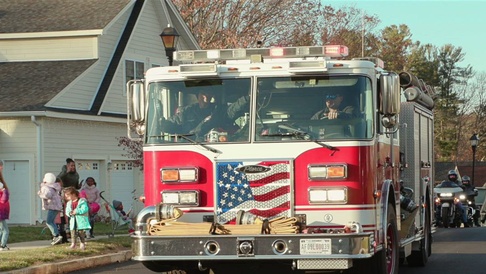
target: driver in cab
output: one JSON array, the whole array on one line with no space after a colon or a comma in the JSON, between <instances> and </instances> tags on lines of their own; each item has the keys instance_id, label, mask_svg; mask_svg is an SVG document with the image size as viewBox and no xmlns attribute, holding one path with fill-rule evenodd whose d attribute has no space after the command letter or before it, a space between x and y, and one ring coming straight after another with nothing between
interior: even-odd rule
<instances>
[{"instance_id":1,"label":"driver in cab","mask_svg":"<svg viewBox=\"0 0 486 274\"><path fill-rule=\"evenodd\" d=\"M352 106L343 104L344 97L342 93L334 92L336 93L330 93L326 95L325 100L325 105L323 109L314 114L311 118L311 120L332 119L351 118L355 116L355 108Z\"/></svg>"}]
</instances>

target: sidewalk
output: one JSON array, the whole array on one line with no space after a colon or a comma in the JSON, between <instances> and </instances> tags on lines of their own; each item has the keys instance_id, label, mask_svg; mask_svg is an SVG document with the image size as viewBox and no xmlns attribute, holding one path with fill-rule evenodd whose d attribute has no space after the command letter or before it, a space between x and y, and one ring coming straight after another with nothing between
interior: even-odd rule
<instances>
[{"instance_id":1,"label":"sidewalk","mask_svg":"<svg viewBox=\"0 0 486 274\"><path fill-rule=\"evenodd\" d=\"M127 250L116 253L106 254L102 255L90 256L66 261L52 262L40 265L37 265L29 267L8 272L8 273L23 274L40 274L63 273L68 273L74 271L101 266L113 263L122 262L130 260L132 256L131 250ZM18 243L8 244L11 251L17 250L43 248L50 247L50 240L42 240L40 241L22 242ZM109 236L97 236L97 238L106 238Z\"/></svg>"}]
</instances>

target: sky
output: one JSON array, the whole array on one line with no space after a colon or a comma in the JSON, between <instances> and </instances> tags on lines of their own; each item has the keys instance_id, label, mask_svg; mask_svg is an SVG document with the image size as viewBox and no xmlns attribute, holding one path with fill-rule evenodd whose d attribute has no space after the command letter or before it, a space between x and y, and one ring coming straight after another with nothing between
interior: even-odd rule
<instances>
[{"instance_id":1,"label":"sky","mask_svg":"<svg viewBox=\"0 0 486 274\"><path fill-rule=\"evenodd\" d=\"M353 1L345 0L332 0L334 1L320 0L325 5L330 5L336 8L344 6L353 6L364 11L369 15L375 15L382 21L375 30L380 30L387 26L405 24L409 27L413 41L420 41L422 45L428 43L440 47L446 44L451 44L456 47L462 47L462 51L465 55L464 61L458 64L463 67L471 65L476 72L486 72L486 0L479 1L441 0L410 0L406 1L400 0L357 0Z\"/></svg>"}]
</instances>

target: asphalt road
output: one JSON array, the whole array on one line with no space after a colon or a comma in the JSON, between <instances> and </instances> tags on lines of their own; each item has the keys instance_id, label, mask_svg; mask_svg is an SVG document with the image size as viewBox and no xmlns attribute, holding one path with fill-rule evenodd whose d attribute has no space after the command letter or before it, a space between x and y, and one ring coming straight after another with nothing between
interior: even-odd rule
<instances>
[{"instance_id":1,"label":"asphalt road","mask_svg":"<svg viewBox=\"0 0 486 274\"><path fill-rule=\"evenodd\" d=\"M429 258L428 264L424 267L409 267L405 265L400 268L400 274L451 274L456 273L467 274L486 273L486 227L476 227L474 228L439 228L437 232L433 236L432 254Z\"/></svg>"},{"instance_id":2,"label":"asphalt road","mask_svg":"<svg viewBox=\"0 0 486 274\"><path fill-rule=\"evenodd\" d=\"M433 254L429 257L429 261L425 267L409 267L406 263L400 267L399 274L458 274L456 273L467 274L486 273L486 227L475 228L455 228L451 229L439 228L434 235L432 250ZM77 274L108 273L126 274L131 273L144 274L155 273L145 268L140 262L129 261L124 263L110 265L93 269L83 270L85 271L72 272Z\"/></svg>"}]
</instances>

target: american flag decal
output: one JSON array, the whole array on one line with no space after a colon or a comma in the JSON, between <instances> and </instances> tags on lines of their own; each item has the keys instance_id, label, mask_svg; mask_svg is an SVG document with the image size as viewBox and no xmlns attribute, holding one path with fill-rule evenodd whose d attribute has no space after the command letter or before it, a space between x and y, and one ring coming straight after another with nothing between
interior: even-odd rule
<instances>
[{"instance_id":1,"label":"american flag decal","mask_svg":"<svg viewBox=\"0 0 486 274\"><path fill-rule=\"evenodd\" d=\"M216 167L217 171L216 178L217 182L216 189L216 202L217 206L216 213L216 221L221 224L230 223L234 223L238 211L243 210L251 213L257 216L270 219L281 216L290 217L291 185L290 175L291 165L289 161L276 161L274 162L218 162ZM245 173L240 171L245 170L244 166L262 166L262 172L249 172Z\"/></svg>"}]
</instances>

